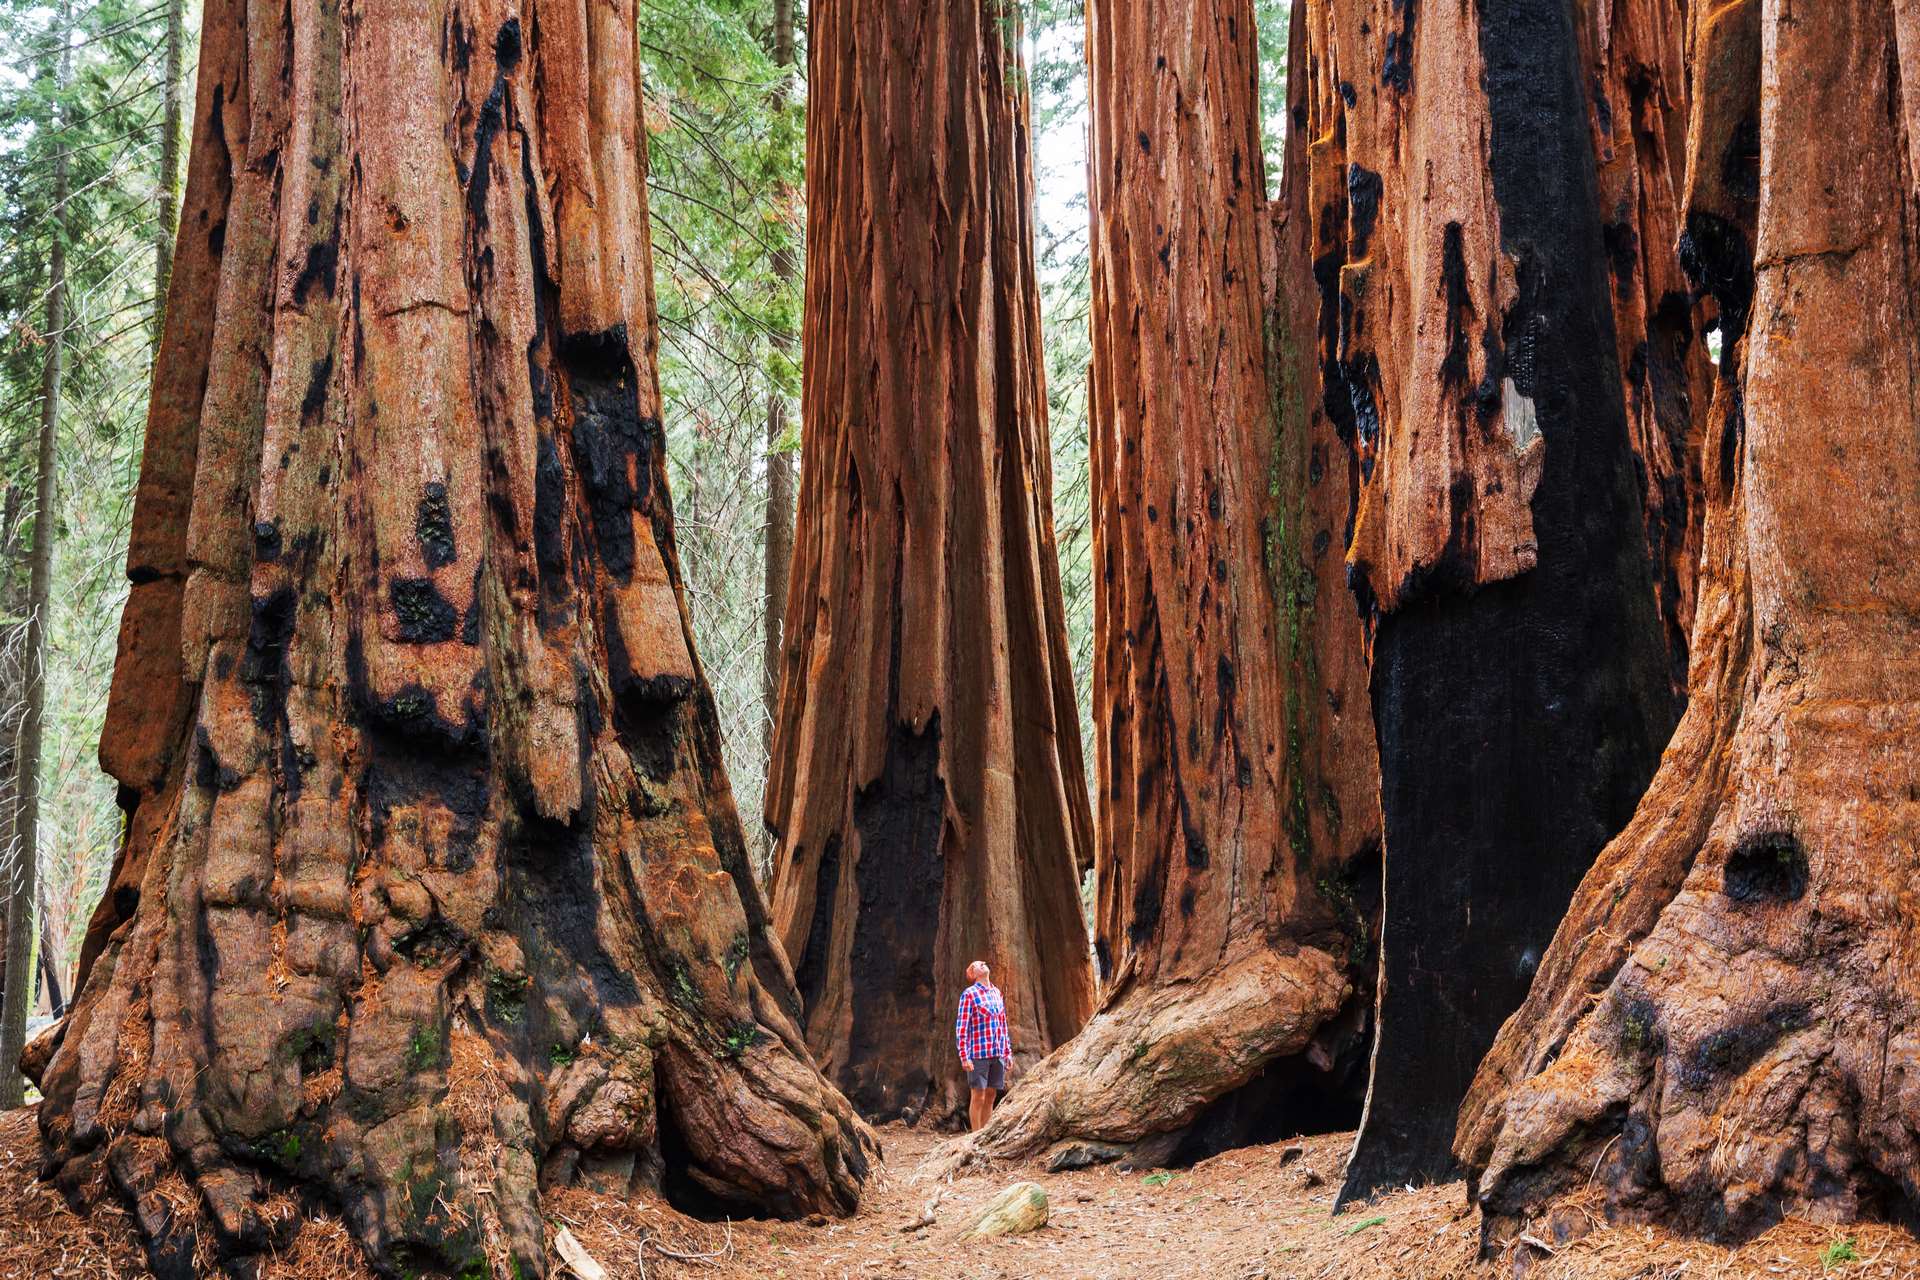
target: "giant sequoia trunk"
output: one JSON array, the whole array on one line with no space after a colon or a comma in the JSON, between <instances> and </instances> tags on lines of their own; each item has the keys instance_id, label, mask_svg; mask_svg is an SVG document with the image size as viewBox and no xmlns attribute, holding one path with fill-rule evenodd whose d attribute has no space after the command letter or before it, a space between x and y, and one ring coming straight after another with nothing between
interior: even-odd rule
<instances>
[{"instance_id":1,"label":"giant sequoia trunk","mask_svg":"<svg viewBox=\"0 0 1920 1280\"><path fill-rule=\"evenodd\" d=\"M1076 1137L1177 1161L1264 1133L1353 1120L1361 1087L1379 870L1377 787L1359 622L1344 596L1337 539L1346 513L1348 459L1305 397L1311 354L1312 297L1274 286L1275 261L1302 253L1310 229L1294 218L1275 225L1265 199L1252 4L1155 3L1096 3L1089 9L1094 237L1092 418L1100 832L1096 951L1105 981L1101 1009L1085 1030L1012 1093L972 1149L1005 1155Z\"/></svg>"},{"instance_id":2,"label":"giant sequoia trunk","mask_svg":"<svg viewBox=\"0 0 1920 1280\"><path fill-rule=\"evenodd\" d=\"M1618 153L1665 129L1664 104L1676 93L1646 56L1618 78L1636 86L1629 128L1612 129L1614 105L1587 97L1593 60L1627 59L1631 42L1581 29L1567 0L1487 0L1486 5L1416 5L1410 0L1311 0L1292 58L1297 89L1293 142L1306 152L1311 188L1298 215L1313 221L1322 407L1353 459L1346 562L1372 641L1372 699L1381 765L1386 862L1380 1005L1373 1083L1343 1196L1449 1172L1453 1111L1501 1018L1516 1005L1578 877L1631 814L1673 721L1672 667L1658 612L1615 340L1621 328L1639 349L1650 277L1632 244L1660 237L1665 167ZM1659 448L1642 467L1651 485L1683 471L1689 409L1684 335L1661 352L1660 389L1673 402L1647 411ZM1607 176L1607 233L1596 178L1596 145ZM1624 243L1610 281L1607 236Z\"/></svg>"},{"instance_id":3,"label":"giant sequoia trunk","mask_svg":"<svg viewBox=\"0 0 1920 1280\"><path fill-rule=\"evenodd\" d=\"M1088 1016L1093 989L1077 880L1092 843L1055 550L1033 247L1025 88L1014 9L995 0L956 0L927 7L821 0L811 7L803 475L782 689L766 815L777 837L774 912L805 1002L808 1040L824 1066L868 1115L957 1115L967 1101L951 1021L971 958L987 959L1007 997L1015 1057L1028 1062L1068 1039Z\"/></svg>"},{"instance_id":4,"label":"giant sequoia trunk","mask_svg":"<svg viewBox=\"0 0 1920 1280\"><path fill-rule=\"evenodd\" d=\"M1914 1007L1913 851L1920 838L1915 744L1920 732L1920 322L1920 237L1915 182L1920 164L1920 11L1884 0L1848 0L1809 22L1780 0L1733 0L1696 13L1686 229L1680 252L1694 278L1716 298L1724 342L1708 459L1709 510L1686 716L1636 817L1585 878L1527 999L1483 1064L1460 1120L1459 1155L1475 1169L1490 1240L1563 1189L1599 1182L1614 1209L1733 1236L1761 1228L1790 1206L1841 1218L1919 1208L1920 1022Z\"/></svg>"},{"instance_id":5,"label":"giant sequoia trunk","mask_svg":"<svg viewBox=\"0 0 1920 1280\"><path fill-rule=\"evenodd\" d=\"M791 1213L853 1206L872 1138L805 1053L788 966L770 936L720 761L715 715L681 606L658 412L634 17L630 5L399 3L350 17L328 0L262 6L215 0L207 6L190 173L132 531L131 580L101 757L129 809L126 841L90 937L86 986L40 1070L47 1171L76 1198L109 1184L131 1204L157 1271L188 1275L196 1250L240 1260L278 1245L298 1221L289 1190L338 1208L379 1268L542 1273L546 1252L537 1191L579 1177L613 1190L652 1180L700 1204ZM177 1171L199 1192L197 1216L167 1190Z\"/></svg>"}]
</instances>

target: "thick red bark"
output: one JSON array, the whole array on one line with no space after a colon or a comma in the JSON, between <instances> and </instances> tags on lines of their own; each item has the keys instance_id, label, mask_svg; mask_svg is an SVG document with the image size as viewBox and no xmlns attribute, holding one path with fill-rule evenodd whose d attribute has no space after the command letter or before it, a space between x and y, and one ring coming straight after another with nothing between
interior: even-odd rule
<instances>
[{"instance_id":1,"label":"thick red bark","mask_svg":"<svg viewBox=\"0 0 1920 1280\"><path fill-rule=\"evenodd\" d=\"M1911 851L1920 840L1914 745L1920 729L1920 572L1910 551L1920 539L1920 254L1916 254L1916 146L1920 141L1920 19L1909 4L1850 0L1809 23L1783 3L1732 0L1694 14L1686 233L1680 253L1697 283L1715 295L1725 339L1707 456L1709 504L1687 715L1636 817L1585 878L1528 997L1484 1061L1460 1120L1458 1152L1473 1169L1492 1242L1565 1190L1598 1182L1614 1210L1740 1237L1795 1209L1835 1217L1915 1211L1920 1031L1915 1014Z\"/></svg>"},{"instance_id":2,"label":"thick red bark","mask_svg":"<svg viewBox=\"0 0 1920 1280\"><path fill-rule=\"evenodd\" d=\"M1096 591L1095 721L1100 724L1097 949L1105 980L1100 1011L1084 1032L1013 1093L969 1151L1012 1154L1071 1137L1109 1144L1093 1154L1181 1159L1277 1127L1330 1122L1357 1075L1370 999L1372 926L1379 877L1377 791L1359 621L1345 597L1336 539L1346 511L1347 459L1306 399L1312 358L1312 299L1275 285L1275 260L1303 245L1308 225L1292 218L1277 226L1264 194L1252 4L1194 6L1169 2L1091 6L1093 318L1092 430Z\"/></svg>"},{"instance_id":3,"label":"thick red bark","mask_svg":"<svg viewBox=\"0 0 1920 1280\"><path fill-rule=\"evenodd\" d=\"M824 0L811 6L803 469L782 693L767 799L767 822L779 839L774 877L775 918L800 982L810 1043L823 1065L868 1115L959 1115L967 1098L951 1028L968 961L985 958L1008 999L1015 1060L1028 1064L1070 1037L1086 1019L1094 993L1077 882L1092 840L1051 518L1051 483L1033 254L1026 94L1015 9L987 0L923 7Z\"/></svg>"},{"instance_id":4,"label":"thick red bark","mask_svg":"<svg viewBox=\"0 0 1920 1280\"><path fill-rule=\"evenodd\" d=\"M205 14L192 161L128 558L132 581L101 756L129 810L126 841L88 941L89 972L73 1013L38 1056L48 1171L77 1199L110 1185L131 1203L157 1271L180 1275L198 1252L242 1266L298 1225L289 1192L311 1192L341 1212L377 1266L541 1274L547 1253L538 1191L582 1177L611 1190L663 1179L669 1195L786 1213L852 1208L872 1137L808 1060L791 980L749 869L681 599L659 421L634 18L630 5L401 3L358 14L315 0L277 9L215 0ZM196 1189L200 1213L180 1214L162 1184L177 1171Z\"/></svg>"}]
</instances>

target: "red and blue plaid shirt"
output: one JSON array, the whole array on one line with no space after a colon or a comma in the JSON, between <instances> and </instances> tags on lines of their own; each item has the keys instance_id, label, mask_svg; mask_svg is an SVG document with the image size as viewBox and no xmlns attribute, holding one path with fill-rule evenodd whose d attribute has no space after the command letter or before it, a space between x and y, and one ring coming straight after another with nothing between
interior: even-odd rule
<instances>
[{"instance_id":1,"label":"red and blue plaid shirt","mask_svg":"<svg viewBox=\"0 0 1920 1280\"><path fill-rule=\"evenodd\" d=\"M961 996L955 1030L958 1052L963 1060L978 1061L983 1059L1010 1058L1010 1042L1007 1025L1004 999L997 988L985 983L975 983L967 988Z\"/></svg>"}]
</instances>

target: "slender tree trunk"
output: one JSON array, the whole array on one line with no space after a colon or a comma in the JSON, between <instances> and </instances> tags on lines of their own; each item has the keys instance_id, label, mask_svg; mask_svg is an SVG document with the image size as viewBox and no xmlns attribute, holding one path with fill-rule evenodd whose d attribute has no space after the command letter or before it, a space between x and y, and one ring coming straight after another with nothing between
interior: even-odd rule
<instances>
[{"instance_id":1,"label":"slender tree trunk","mask_svg":"<svg viewBox=\"0 0 1920 1280\"><path fill-rule=\"evenodd\" d=\"M990 0L917 7L819 0L811 8L804 465L783 689L766 808L776 838L774 911L806 1005L809 1042L823 1065L868 1114L959 1117L967 1097L951 1028L968 961L985 958L1007 996L1015 1059L1026 1064L1069 1038L1086 1019L1094 995L1076 873L1092 842L1051 519L1051 484L1033 247L1026 91L1015 9Z\"/></svg>"},{"instance_id":2,"label":"slender tree trunk","mask_svg":"<svg viewBox=\"0 0 1920 1280\"><path fill-rule=\"evenodd\" d=\"M164 38L163 93L161 119L160 164L156 192L153 240L155 259L154 312L151 343L158 354L173 263L180 197L181 171L180 147L184 68L185 23L184 0L168 0Z\"/></svg>"},{"instance_id":3,"label":"slender tree trunk","mask_svg":"<svg viewBox=\"0 0 1920 1280\"><path fill-rule=\"evenodd\" d=\"M47 1172L77 1199L108 1186L130 1205L158 1274L181 1274L209 1253L241 1272L298 1228L266 1195L289 1186L336 1205L378 1269L544 1275L548 1253L538 1192L582 1178L611 1191L650 1181L691 1206L796 1214L853 1207L872 1135L808 1061L789 970L769 928L721 762L717 719L684 612L660 426L636 39L632 5L399 3L358 21L326 0L279 6L208 2L189 183L130 539L131 582L101 752L128 809L126 841L89 939L93 963L41 1077ZM198 1214L176 1213L162 1187L179 1174L197 1190Z\"/></svg>"},{"instance_id":4,"label":"slender tree trunk","mask_svg":"<svg viewBox=\"0 0 1920 1280\"><path fill-rule=\"evenodd\" d=\"M782 623L788 597L794 533L794 461L792 451L783 445L789 428L785 396L777 387L769 391L767 406L766 445L767 498L764 567L763 702L767 715L763 745L771 763L782 668ZM795 23L792 0L774 0L773 59L782 70L793 66ZM784 239L772 255L773 273L783 289L794 279L798 267ZM781 79L772 97L775 116L787 109L788 81ZM791 343L783 333L773 340L776 359L791 359Z\"/></svg>"},{"instance_id":5,"label":"slender tree trunk","mask_svg":"<svg viewBox=\"0 0 1920 1280\"><path fill-rule=\"evenodd\" d=\"M50 914L43 900L40 907L39 950L39 966L49 1014L56 1019L64 1015L66 1004L62 974L62 964L57 955L50 926Z\"/></svg>"},{"instance_id":6,"label":"slender tree trunk","mask_svg":"<svg viewBox=\"0 0 1920 1280\"><path fill-rule=\"evenodd\" d=\"M0 865L11 869L16 853L19 774L18 770L20 710L24 700L24 619L27 613L28 556L16 553L27 502L19 484L8 484L0 512L0 609L8 621L0 636ZM0 994L5 992L8 950L6 943L7 910L0 905Z\"/></svg>"},{"instance_id":7,"label":"slender tree trunk","mask_svg":"<svg viewBox=\"0 0 1920 1280\"><path fill-rule=\"evenodd\" d=\"M1887 0L1849 0L1810 24L1779 0L1737 0L1694 15L1686 232L1679 251L1696 283L1715 297L1724 343L1707 455L1709 505L1686 717L1636 817L1585 878L1527 999L1483 1063L1460 1119L1459 1154L1475 1171L1489 1242L1501 1240L1560 1192L1597 1182L1615 1212L1740 1238L1795 1210L1834 1220L1918 1210L1920 1023L1914 1012L1913 850L1920 841L1914 743L1920 740L1920 500L1920 251L1915 180L1920 173L1920 14Z\"/></svg>"},{"instance_id":8,"label":"slender tree trunk","mask_svg":"<svg viewBox=\"0 0 1920 1280\"><path fill-rule=\"evenodd\" d=\"M67 318L66 249L61 231L69 186L69 165L60 109L56 106L49 126L55 145L52 192L53 226L49 253L41 411L36 454L36 479L21 690L22 701L14 766L15 802L10 873L7 880L5 990L0 995L0 1109L18 1106L23 1101L24 1081L19 1068L35 986L33 947L38 886L37 826L40 789L39 769L44 735L46 620L50 598L56 497L57 437L61 408ZM68 10L63 6L56 24L62 43L55 86L64 88L70 63Z\"/></svg>"},{"instance_id":9,"label":"slender tree trunk","mask_svg":"<svg viewBox=\"0 0 1920 1280\"><path fill-rule=\"evenodd\" d=\"M1304 394L1300 328L1312 315L1274 276L1276 257L1305 234L1300 219L1274 220L1265 201L1252 4L1108 3L1090 6L1088 48L1092 95L1093 355L1091 409L1100 827L1096 948L1105 980L1100 1011L1077 1039L1042 1065L962 1153L1013 1154L1076 1138L1058 1158L1187 1159L1239 1140L1356 1118L1370 991L1372 920L1379 876L1377 790L1358 617L1337 602L1343 571L1330 547L1345 513L1345 461Z\"/></svg>"},{"instance_id":10,"label":"slender tree trunk","mask_svg":"<svg viewBox=\"0 0 1920 1280\"><path fill-rule=\"evenodd\" d=\"M1603 844L1623 826L1653 770L1676 711L1625 404L1596 175L1596 135L1582 62L1592 56L1566 0L1490 0L1483 6L1419 6L1387 0L1311 0L1291 61L1310 80L1293 139L1309 152L1314 275L1320 290L1319 358L1322 405L1353 458L1345 560L1373 641L1372 698L1381 764L1386 860L1379 1027L1367 1112L1348 1170L1342 1199L1451 1171L1452 1117L1480 1055L1518 1002L1572 890ZM1643 290L1636 265L1618 284Z\"/></svg>"}]
</instances>

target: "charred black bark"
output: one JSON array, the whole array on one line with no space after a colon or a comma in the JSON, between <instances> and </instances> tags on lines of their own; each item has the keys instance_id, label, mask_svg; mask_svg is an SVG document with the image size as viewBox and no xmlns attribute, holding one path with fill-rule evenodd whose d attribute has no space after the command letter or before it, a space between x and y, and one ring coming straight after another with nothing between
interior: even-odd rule
<instances>
[{"instance_id":1,"label":"charred black bark","mask_svg":"<svg viewBox=\"0 0 1920 1280\"><path fill-rule=\"evenodd\" d=\"M1519 298L1507 317L1508 373L1533 400L1545 442L1545 471L1531 505L1540 550L1536 569L1473 592L1430 590L1379 620L1372 688L1380 751L1387 855L1381 998L1375 1078L1340 1203L1408 1182L1452 1176L1455 1114L1476 1066L1505 1018L1518 1004L1582 873L1631 815L1678 716L1654 595L1617 365L1605 252L1571 9L1557 0L1487 0L1479 25L1492 125L1492 167L1504 248L1518 263Z\"/></svg>"}]
</instances>

